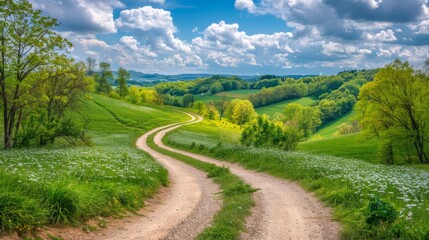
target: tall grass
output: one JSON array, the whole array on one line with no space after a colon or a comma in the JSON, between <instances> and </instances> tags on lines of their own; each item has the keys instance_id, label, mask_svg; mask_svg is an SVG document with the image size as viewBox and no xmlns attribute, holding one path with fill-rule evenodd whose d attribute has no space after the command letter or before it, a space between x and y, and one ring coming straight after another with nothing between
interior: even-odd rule
<instances>
[{"instance_id":1,"label":"tall grass","mask_svg":"<svg viewBox=\"0 0 429 240\"><path fill-rule=\"evenodd\" d=\"M4 151L0 151L0 232L16 231L21 234L32 231L39 227L47 224L62 225L78 225L93 217L102 216L120 215L125 211L134 211L144 206L144 200L155 193L159 186L168 184L167 171L147 154L135 149L134 144L137 137L146 131L155 127L187 119L185 115L170 111L164 111L155 107L139 106L97 95L93 95L90 99L84 99L79 112L67 113L76 120L80 121L82 116L91 119L90 132L94 139L95 146L91 147L63 145L59 141L56 145L40 149L24 149Z\"/></svg>"}]
</instances>

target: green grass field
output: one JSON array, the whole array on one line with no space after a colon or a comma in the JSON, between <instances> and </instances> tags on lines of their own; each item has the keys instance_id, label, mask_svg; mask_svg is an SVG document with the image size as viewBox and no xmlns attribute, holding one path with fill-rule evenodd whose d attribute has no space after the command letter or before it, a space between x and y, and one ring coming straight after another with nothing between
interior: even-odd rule
<instances>
[{"instance_id":1,"label":"green grass field","mask_svg":"<svg viewBox=\"0 0 429 240\"><path fill-rule=\"evenodd\" d=\"M237 162L248 168L269 173L275 176L296 181L334 208L334 216L343 224L342 239L424 239L429 233L427 222L429 207L429 188L427 184L429 177L427 169L417 169L412 166L408 167L400 166L391 166L369 163L365 161L322 154L314 154L303 152L286 152L281 150L247 147L231 144L239 135L239 131L234 129L233 125L220 128L215 122L205 121L198 124L183 127L169 134L165 142L169 145L232 162ZM307 147L306 151L319 149L319 152L328 153L342 152L349 157L365 158L370 162L374 153L374 142L367 142L361 143L356 135L348 135L341 137L311 142L298 146L302 149ZM395 216L391 223L371 224L366 221L374 214L370 216L370 202L381 199L377 206L384 206L391 203L395 210L380 209L378 213L371 212L375 214L391 214ZM360 145L353 150L354 145Z\"/></svg>"},{"instance_id":2,"label":"green grass field","mask_svg":"<svg viewBox=\"0 0 429 240\"><path fill-rule=\"evenodd\" d=\"M248 89L244 89L242 90L226 91L217 93L217 94L212 95L208 94L203 95L199 94L200 95L195 95L195 101L209 102L210 101L218 101L224 98L231 100L238 98L241 99L247 99L249 95L253 94L259 91L260 90Z\"/></svg>"},{"instance_id":3,"label":"green grass field","mask_svg":"<svg viewBox=\"0 0 429 240\"><path fill-rule=\"evenodd\" d=\"M78 121L84 116L91 119L90 129L95 145L91 147L66 145L61 141L49 147L38 149L21 149L5 151L0 151L0 232L16 231L21 234L32 231L36 228L48 224L58 224L62 225L79 224L90 218L97 216L119 215L128 210L134 211L143 206L145 199L155 193L159 186L167 184L167 171L145 153L136 149L134 145L136 138L148 130L158 126L188 119L186 115L151 107L138 106L97 95L91 95L90 99L86 99L79 107L80 111L69 115Z\"/></svg>"},{"instance_id":4,"label":"green grass field","mask_svg":"<svg viewBox=\"0 0 429 240\"><path fill-rule=\"evenodd\" d=\"M292 99L273 104L261 107L259 107L255 109L258 114L265 114L271 116L275 114L276 113L283 113L286 106L291 103L296 103L300 104L304 106L309 106L315 103L317 99L313 96L307 96L309 97L305 97L294 99Z\"/></svg>"},{"instance_id":5,"label":"green grass field","mask_svg":"<svg viewBox=\"0 0 429 240\"><path fill-rule=\"evenodd\" d=\"M297 150L316 154L324 154L336 156L340 157L360 159L367 161L367 162L376 163L380 162L377 158L377 143L376 139L366 139L362 138L359 134L350 134L341 136L318 140L309 141L301 142L298 145Z\"/></svg>"},{"instance_id":6,"label":"green grass field","mask_svg":"<svg viewBox=\"0 0 429 240\"><path fill-rule=\"evenodd\" d=\"M315 133L315 135L319 135L323 138L326 138L333 137L333 136L338 129L337 128L343 123L351 122L357 115L357 111L353 110L339 118L324 125Z\"/></svg>"}]
</instances>

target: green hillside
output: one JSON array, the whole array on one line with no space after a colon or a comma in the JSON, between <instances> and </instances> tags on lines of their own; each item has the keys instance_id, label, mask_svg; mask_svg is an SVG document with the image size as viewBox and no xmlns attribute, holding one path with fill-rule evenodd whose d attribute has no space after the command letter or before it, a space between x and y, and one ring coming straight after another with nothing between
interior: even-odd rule
<instances>
[{"instance_id":1,"label":"green hillside","mask_svg":"<svg viewBox=\"0 0 429 240\"><path fill-rule=\"evenodd\" d=\"M352 121L357 115L357 111L353 110L338 118L322 126L321 127L315 134L315 135L319 135L323 138L326 138L333 137L336 131L337 133L337 128L343 123L347 123Z\"/></svg>"},{"instance_id":2,"label":"green hillside","mask_svg":"<svg viewBox=\"0 0 429 240\"><path fill-rule=\"evenodd\" d=\"M90 134L93 138L94 146L72 145L65 141L60 139L53 144L43 148L17 149L5 151L0 151L0 180L1 206L8 206L2 210L2 219L11 219L7 222L0 220L0 231L13 231L20 229L32 230L40 226L56 224L65 225L75 225L97 216L123 215L124 211L134 211L142 207L146 198L154 194L160 185L167 185L167 171L147 154L135 148L135 139L148 130L158 126L188 119L186 115L153 107L138 106L98 95L92 95L83 100L78 110L68 115L80 123L85 119L90 122Z\"/></svg>"},{"instance_id":3,"label":"green hillside","mask_svg":"<svg viewBox=\"0 0 429 240\"><path fill-rule=\"evenodd\" d=\"M303 97L295 99L292 99L273 104L264 106L263 107L259 107L255 109L258 114L274 115L276 113L282 113L287 105L291 103L296 103L300 104L304 106L309 106L315 103L317 99L317 98L313 96L309 96L307 97Z\"/></svg>"},{"instance_id":4,"label":"green hillside","mask_svg":"<svg viewBox=\"0 0 429 240\"><path fill-rule=\"evenodd\" d=\"M217 93L213 95L207 94L201 94L195 95L195 101L204 101L202 102L216 101L220 100L223 98L227 98L225 99L232 100L237 98L240 99L246 99L251 95L261 90L249 89L241 89L243 90L226 91Z\"/></svg>"},{"instance_id":5,"label":"green hillside","mask_svg":"<svg viewBox=\"0 0 429 240\"><path fill-rule=\"evenodd\" d=\"M376 139L365 140L357 134L350 134L336 137L332 137L328 139L309 141L302 142L298 144L297 150L311 153L320 154L324 154L348 158L362 159L363 160L374 163L378 162L376 153L377 151L377 143Z\"/></svg>"}]
</instances>

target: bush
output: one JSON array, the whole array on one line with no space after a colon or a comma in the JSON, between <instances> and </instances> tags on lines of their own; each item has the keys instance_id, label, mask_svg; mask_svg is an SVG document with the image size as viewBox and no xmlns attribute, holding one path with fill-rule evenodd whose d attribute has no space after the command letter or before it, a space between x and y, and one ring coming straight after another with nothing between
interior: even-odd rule
<instances>
[{"instance_id":1,"label":"bush","mask_svg":"<svg viewBox=\"0 0 429 240\"><path fill-rule=\"evenodd\" d=\"M381 200L377 197L373 197L370 201L367 208L367 212L366 223L370 225L371 227L373 226L377 226L382 223L388 223L388 224L392 223L397 219L398 215L398 213L393 204Z\"/></svg>"}]
</instances>

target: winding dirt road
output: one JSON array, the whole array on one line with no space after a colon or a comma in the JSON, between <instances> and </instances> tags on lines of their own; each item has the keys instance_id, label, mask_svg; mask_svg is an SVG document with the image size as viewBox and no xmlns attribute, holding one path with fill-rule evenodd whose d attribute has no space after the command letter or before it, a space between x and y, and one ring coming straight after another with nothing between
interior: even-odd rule
<instances>
[{"instance_id":1,"label":"winding dirt road","mask_svg":"<svg viewBox=\"0 0 429 240\"><path fill-rule=\"evenodd\" d=\"M260 189L255 195L256 207L248 221L248 232L241 235L242 239L312 239L338 239L339 235L340 225L331 219L331 213L330 209L326 207L311 194L302 189L300 186L293 182L278 179L269 175L245 169L238 165L216 160L208 157L172 148L164 145L161 140L166 133L186 124L181 124L164 129L155 135L154 142L159 146L167 150L185 155L203 161L213 163L219 166L224 166L229 167L232 173L240 177L254 188ZM199 118L191 123L199 122L203 119L197 116Z\"/></svg>"},{"instance_id":2,"label":"winding dirt road","mask_svg":"<svg viewBox=\"0 0 429 240\"><path fill-rule=\"evenodd\" d=\"M165 127L161 127L148 132L138 139L136 143L137 147L145 151L151 155L168 170L170 181L169 192L166 199L161 199L162 202L136 224L128 225L121 231L115 231L115 234L106 234L106 239L176 239L180 240L185 239L193 239L206 227L210 224L216 212L220 209L221 201L214 195L220 191L218 186L212 180L207 178L207 174L172 158L159 153L151 149L146 143L148 136Z\"/></svg>"},{"instance_id":3,"label":"winding dirt road","mask_svg":"<svg viewBox=\"0 0 429 240\"><path fill-rule=\"evenodd\" d=\"M109 239L113 240L150 239L193 239L206 227L210 225L214 215L220 209L222 201L214 195L220 191L219 187L206 177L206 174L170 157L161 154L149 148L146 142L149 135L158 131L154 138L155 144L167 150L189 156L202 161L213 163L219 166L229 167L232 173L240 177L253 187L261 190L253 194L257 205L252 210L252 214L247 220L247 231L241 235L241 239L272 240L299 239L339 239L340 225L331 219L330 209L326 207L311 194L306 192L294 182L278 179L269 175L245 169L238 165L220 161L204 156L175 149L165 146L161 141L166 133L186 124L196 123L202 120L201 117L188 114L192 120L179 124L173 124L155 129L143 135L136 143L137 147L147 152L168 169L171 185L167 188L162 188L161 193L148 202L148 207L141 212L145 217L134 217L112 222L107 229L90 233L84 233L75 229L56 229L50 232L68 239Z\"/></svg>"}]
</instances>

